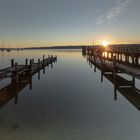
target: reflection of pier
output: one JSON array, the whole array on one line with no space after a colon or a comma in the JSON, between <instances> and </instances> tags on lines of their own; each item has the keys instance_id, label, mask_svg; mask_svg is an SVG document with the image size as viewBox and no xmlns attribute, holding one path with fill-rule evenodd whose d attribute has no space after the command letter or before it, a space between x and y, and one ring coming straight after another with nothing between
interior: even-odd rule
<instances>
[{"instance_id":1,"label":"reflection of pier","mask_svg":"<svg viewBox=\"0 0 140 140\"><path fill-rule=\"evenodd\" d=\"M103 77L107 78L114 86L114 100L117 100L117 91L118 91L131 103L139 110L140 110L140 90L135 87L135 78L140 79L140 70L138 65L133 66L131 65L126 65L125 61L124 63L123 63L116 61L115 62L116 58L109 59L111 60L106 59L103 57L99 56L99 54L97 53L93 55L89 54L88 55L88 61L91 66L94 65L94 70L96 73L96 68L98 68L101 72L101 82L103 82ZM128 80L126 79L122 76L120 76L120 73L123 73L128 75L132 77L132 80ZM115 57L115 55L113 56Z\"/></svg>"},{"instance_id":2,"label":"reflection of pier","mask_svg":"<svg viewBox=\"0 0 140 140\"><path fill-rule=\"evenodd\" d=\"M24 76L20 77L19 78L18 84L17 81L16 83L14 78L13 77L11 83L5 87L1 89L0 90L0 108L1 108L8 102L12 99L15 98L15 104L17 104L18 100L18 93L19 93L28 85L29 85L31 90L32 86L32 77L22 77Z\"/></svg>"},{"instance_id":3,"label":"reflection of pier","mask_svg":"<svg viewBox=\"0 0 140 140\"><path fill-rule=\"evenodd\" d=\"M31 62L31 65L24 66L20 66L23 68L21 69L18 68L18 72L16 74L15 72L17 71L9 71L9 67L7 73L5 73L5 77L11 78L11 82L10 84L6 86L1 89L0 90L0 108L1 108L12 99L14 98L15 100L15 104L17 104L18 100L18 95L25 87L29 85L30 91L32 88L32 76L38 73L38 79L40 79L40 70L43 70L43 73L45 73L45 66L51 65L51 68L53 68L53 62L57 61L57 57L52 57L52 56L46 59L43 57L44 62L39 60L38 59L38 63L33 63L33 60L29 61ZM14 64L13 68L16 67L12 59L12 64ZM16 66L20 67L19 65ZM27 64L27 59L26 62ZM11 67L10 68L11 70Z\"/></svg>"}]
</instances>

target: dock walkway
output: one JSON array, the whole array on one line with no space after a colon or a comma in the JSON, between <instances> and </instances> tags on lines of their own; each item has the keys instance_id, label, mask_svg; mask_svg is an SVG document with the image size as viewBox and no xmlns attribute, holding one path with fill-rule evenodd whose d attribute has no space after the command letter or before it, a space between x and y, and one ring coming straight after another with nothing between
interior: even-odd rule
<instances>
[{"instance_id":1,"label":"dock walkway","mask_svg":"<svg viewBox=\"0 0 140 140\"><path fill-rule=\"evenodd\" d=\"M30 59L30 63L28 65L28 59L25 60L25 65L18 65L18 63L14 63L14 61L12 58L11 63L11 67L8 67L0 70L0 80L2 80L6 78L12 78L13 76L24 75L31 75L33 73L42 69L46 66L53 63L53 62L57 61L57 56L54 57L52 56L45 59L45 56L43 56L43 60L40 61L40 59L38 59L38 63L37 61L35 64L34 59Z\"/></svg>"}]
</instances>

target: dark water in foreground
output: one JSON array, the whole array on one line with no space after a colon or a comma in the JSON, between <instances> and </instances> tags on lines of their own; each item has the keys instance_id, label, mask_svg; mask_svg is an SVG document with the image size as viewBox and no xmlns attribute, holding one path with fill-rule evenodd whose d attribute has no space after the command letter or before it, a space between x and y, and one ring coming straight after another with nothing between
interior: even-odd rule
<instances>
[{"instance_id":1,"label":"dark water in foreground","mask_svg":"<svg viewBox=\"0 0 140 140\"><path fill-rule=\"evenodd\" d=\"M4 53L0 52L0 68L2 68L10 65L10 59L14 58L20 63L24 63L24 58L36 58L34 59L42 58L42 54L56 54L58 57L58 61L54 64L53 69L47 67L44 75L42 70L40 80L38 80L38 76L37 74L32 77L32 90L29 89L29 85L24 88L18 95L18 102L19 103L15 104L15 99L13 99L0 109L0 140L140 140L140 111L133 105L121 94L117 91L117 101L114 100L114 87L108 80L104 78L104 82L101 83L101 77L99 69L94 74L94 67L90 68L86 59L82 55L81 51L72 51L58 50L50 52L42 50L34 50L36 51L6 52ZM0 82L0 86L2 87L10 81L7 80ZM140 82L137 80L137 86L139 87Z\"/></svg>"}]
</instances>

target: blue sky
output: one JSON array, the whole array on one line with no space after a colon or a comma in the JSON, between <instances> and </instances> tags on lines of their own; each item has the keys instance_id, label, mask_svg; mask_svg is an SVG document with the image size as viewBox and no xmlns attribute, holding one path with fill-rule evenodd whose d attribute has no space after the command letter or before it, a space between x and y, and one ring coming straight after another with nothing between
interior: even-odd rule
<instances>
[{"instance_id":1,"label":"blue sky","mask_svg":"<svg viewBox=\"0 0 140 140\"><path fill-rule=\"evenodd\" d=\"M0 42L4 41L6 46L8 43L12 46L16 45L29 47L32 46L42 46L65 45L77 45L92 44L93 39L97 44L100 44L102 40L107 40L111 43L140 43L140 29L139 31L140 23L140 19L139 15L140 11L140 0L0 0Z\"/></svg>"}]
</instances>

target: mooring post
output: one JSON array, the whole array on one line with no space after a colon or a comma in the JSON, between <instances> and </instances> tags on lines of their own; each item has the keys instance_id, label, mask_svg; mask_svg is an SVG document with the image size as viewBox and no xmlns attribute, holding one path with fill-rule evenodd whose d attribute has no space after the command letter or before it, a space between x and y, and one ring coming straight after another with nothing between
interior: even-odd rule
<instances>
[{"instance_id":1,"label":"mooring post","mask_svg":"<svg viewBox=\"0 0 140 140\"><path fill-rule=\"evenodd\" d=\"M32 73L32 59L30 59L30 63L29 70L30 76Z\"/></svg>"},{"instance_id":2,"label":"mooring post","mask_svg":"<svg viewBox=\"0 0 140 140\"><path fill-rule=\"evenodd\" d=\"M135 57L135 62L137 66L138 64L138 57Z\"/></svg>"},{"instance_id":3,"label":"mooring post","mask_svg":"<svg viewBox=\"0 0 140 140\"><path fill-rule=\"evenodd\" d=\"M38 72L40 68L40 59L38 59Z\"/></svg>"},{"instance_id":4,"label":"mooring post","mask_svg":"<svg viewBox=\"0 0 140 140\"><path fill-rule=\"evenodd\" d=\"M45 59L45 55L43 55L43 66L44 68Z\"/></svg>"},{"instance_id":5,"label":"mooring post","mask_svg":"<svg viewBox=\"0 0 140 140\"><path fill-rule=\"evenodd\" d=\"M16 79L16 83L18 83L18 66L17 68L18 64L19 63L15 63L15 71L16 77L15 75Z\"/></svg>"},{"instance_id":6,"label":"mooring post","mask_svg":"<svg viewBox=\"0 0 140 140\"><path fill-rule=\"evenodd\" d=\"M32 59L32 65L34 63L34 59Z\"/></svg>"},{"instance_id":7,"label":"mooring post","mask_svg":"<svg viewBox=\"0 0 140 140\"><path fill-rule=\"evenodd\" d=\"M14 59L11 59L11 67L14 67Z\"/></svg>"},{"instance_id":8,"label":"mooring post","mask_svg":"<svg viewBox=\"0 0 140 140\"><path fill-rule=\"evenodd\" d=\"M27 67L28 63L28 59L25 59L25 64Z\"/></svg>"}]
</instances>

